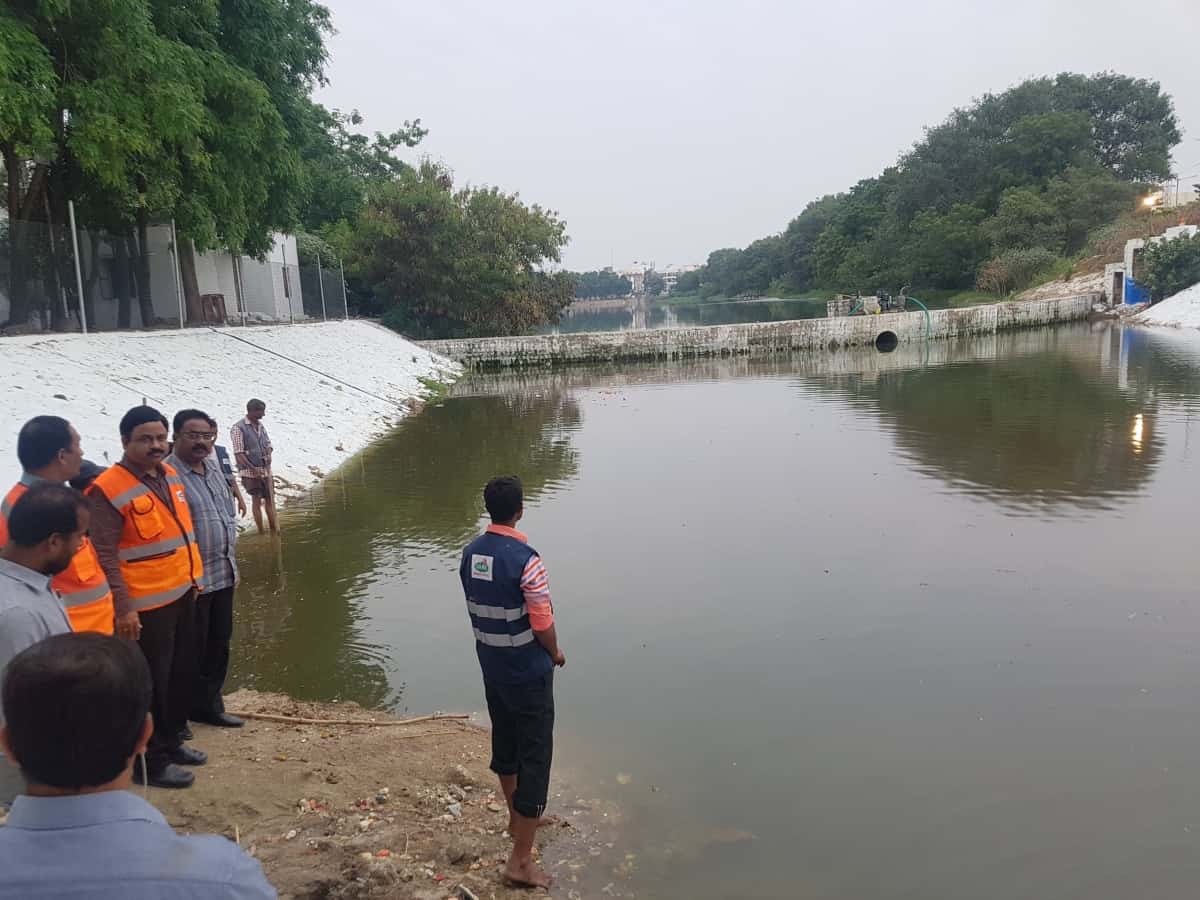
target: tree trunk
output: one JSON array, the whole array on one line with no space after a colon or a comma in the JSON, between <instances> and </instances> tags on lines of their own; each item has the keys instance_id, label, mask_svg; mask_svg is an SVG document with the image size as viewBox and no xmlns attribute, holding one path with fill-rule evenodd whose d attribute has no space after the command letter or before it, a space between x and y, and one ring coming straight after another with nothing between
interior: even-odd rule
<instances>
[{"instance_id":1,"label":"tree trunk","mask_svg":"<svg viewBox=\"0 0 1200 900\"><path fill-rule=\"evenodd\" d=\"M187 324L203 324L204 317L201 305L195 261L195 250L193 242L189 239L185 238L180 240L177 249L185 302Z\"/></svg>"},{"instance_id":2,"label":"tree trunk","mask_svg":"<svg viewBox=\"0 0 1200 900\"><path fill-rule=\"evenodd\" d=\"M151 288L151 276L148 231L149 225L147 211L143 207L138 210L137 223L138 252L136 270L139 305L143 329L154 326L155 319Z\"/></svg>"},{"instance_id":3,"label":"tree trunk","mask_svg":"<svg viewBox=\"0 0 1200 900\"><path fill-rule=\"evenodd\" d=\"M51 328L55 331L66 331L69 325L71 309L76 308L75 294L77 290L73 276L73 256L67 245L69 234L66 226L65 203L60 186L60 179L53 172L49 188L44 197L44 203L47 226L47 237L50 249L49 267L52 276L53 294L49 304Z\"/></svg>"},{"instance_id":4,"label":"tree trunk","mask_svg":"<svg viewBox=\"0 0 1200 900\"><path fill-rule=\"evenodd\" d=\"M91 329L96 329L97 325L96 308L96 300L99 296L101 239L99 233L94 230L89 233L89 245L87 278L84 288L84 295L83 302L87 320Z\"/></svg>"},{"instance_id":5,"label":"tree trunk","mask_svg":"<svg viewBox=\"0 0 1200 900\"><path fill-rule=\"evenodd\" d=\"M10 276L8 291L10 305L9 324L15 326L27 326L33 309L29 286L32 275L32 240L39 229L30 223L32 213L40 207L45 183L45 166L36 166L22 195L27 163L6 143L2 148L6 171L7 185L8 238L10 258Z\"/></svg>"},{"instance_id":6,"label":"tree trunk","mask_svg":"<svg viewBox=\"0 0 1200 900\"><path fill-rule=\"evenodd\" d=\"M117 324L118 329L127 329L131 328L133 291L131 261L136 255L132 246L134 238L130 235L115 238L113 269L113 292L118 301Z\"/></svg>"}]
</instances>

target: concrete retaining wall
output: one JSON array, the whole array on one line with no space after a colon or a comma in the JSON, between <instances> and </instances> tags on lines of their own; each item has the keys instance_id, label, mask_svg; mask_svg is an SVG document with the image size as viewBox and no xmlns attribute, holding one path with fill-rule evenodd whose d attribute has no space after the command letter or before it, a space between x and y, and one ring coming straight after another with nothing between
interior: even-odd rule
<instances>
[{"instance_id":1,"label":"concrete retaining wall","mask_svg":"<svg viewBox=\"0 0 1200 900\"><path fill-rule=\"evenodd\" d=\"M629 360L681 359L717 356L764 355L796 351L872 345L881 334L891 331L900 343L955 337L991 334L1001 331L1085 319L1100 295L1088 294L1068 298L931 311L928 324L924 312L891 313L879 315L681 328L472 339L425 342L424 348L478 369Z\"/></svg>"}]
</instances>

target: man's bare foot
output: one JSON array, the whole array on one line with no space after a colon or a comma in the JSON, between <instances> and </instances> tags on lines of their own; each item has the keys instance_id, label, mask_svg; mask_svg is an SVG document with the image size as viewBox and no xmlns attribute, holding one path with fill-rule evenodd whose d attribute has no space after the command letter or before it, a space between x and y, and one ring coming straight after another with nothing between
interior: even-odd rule
<instances>
[{"instance_id":1,"label":"man's bare foot","mask_svg":"<svg viewBox=\"0 0 1200 900\"><path fill-rule=\"evenodd\" d=\"M536 865L531 857L521 862L510 859L504 871L504 877L510 882L518 886L533 888L549 888L553 882L553 878Z\"/></svg>"},{"instance_id":2,"label":"man's bare foot","mask_svg":"<svg viewBox=\"0 0 1200 900\"><path fill-rule=\"evenodd\" d=\"M556 815L546 815L539 818L536 823L536 828L539 829L561 825L562 821L560 817ZM515 824L516 826L515 814L510 814L510 820L508 828L508 832L511 838L514 833Z\"/></svg>"}]
</instances>

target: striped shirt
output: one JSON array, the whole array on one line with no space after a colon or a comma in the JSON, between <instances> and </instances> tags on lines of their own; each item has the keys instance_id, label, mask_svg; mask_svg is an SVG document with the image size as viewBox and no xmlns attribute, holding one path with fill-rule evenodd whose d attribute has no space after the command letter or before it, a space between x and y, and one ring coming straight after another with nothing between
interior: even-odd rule
<instances>
[{"instance_id":1,"label":"striped shirt","mask_svg":"<svg viewBox=\"0 0 1200 900\"><path fill-rule=\"evenodd\" d=\"M175 468L184 485L204 569L201 592L206 594L234 586L238 576L236 557L237 526L229 484L215 459L210 456L204 460L204 474L195 472L187 462L172 455L165 461Z\"/></svg>"},{"instance_id":2,"label":"striped shirt","mask_svg":"<svg viewBox=\"0 0 1200 900\"><path fill-rule=\"evenodd\" d=\"M520 582L532 629L536 631L545 631L554 624L553 610L546 568L541 557L535 554L531 556L524 569ZM493 524L488 527L487 532L510 537L528 544L527 536L513 528Z\"/></svg>"},{"instance_id":3,"label":"striped shirt","mask_svg":"<svg viewBox=\"0 0 1200 900\"><path fill-rule=\"evenodd\" d=\"M273 449L267 430L261 421L256 425L247 416L231 428L231 448L236 458L237 454L245 454L250 462L249 468L238 462L239 469L245 473L254 474L253 470L261 470L260 474L265 475ZM247 441L247 432L251 440Z\"/></svg>"}]
</instances>

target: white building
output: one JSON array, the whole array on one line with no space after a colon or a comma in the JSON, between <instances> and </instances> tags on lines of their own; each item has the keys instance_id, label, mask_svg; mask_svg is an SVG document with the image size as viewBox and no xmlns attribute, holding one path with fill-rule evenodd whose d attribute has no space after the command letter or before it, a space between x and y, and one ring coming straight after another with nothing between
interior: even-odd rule
<instances>
[{"instance_id":1,"label":"white building","mask_svg":"<svg viewBox=\"0 0 1200 900\"><path fill-rule=\"evenodd\" d=\"M1105 299L1108 305L1115 306L1126 302L1128 281L1139 281L1142 271L1142 259L1145 249L1149 245L1182 237L1195 237L1200 231L1200 226L1190 225L1181 225L1167 229L1162 235L1141 239L1133 239L1126 243L1123 262L1106 265L1103 286Z\"/></svg>"}]
</instances>

